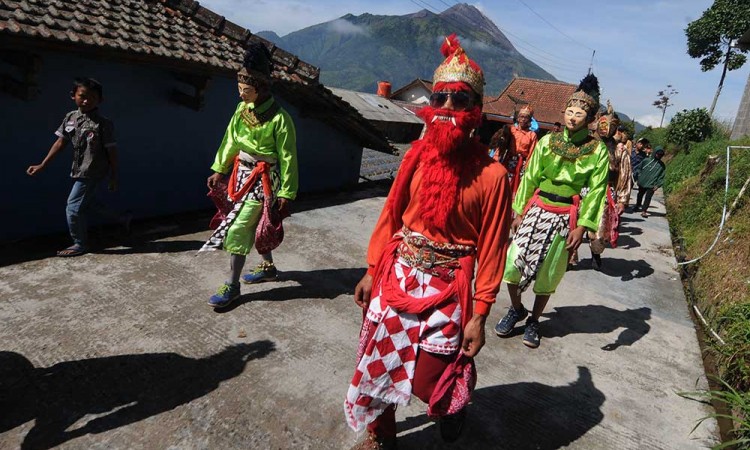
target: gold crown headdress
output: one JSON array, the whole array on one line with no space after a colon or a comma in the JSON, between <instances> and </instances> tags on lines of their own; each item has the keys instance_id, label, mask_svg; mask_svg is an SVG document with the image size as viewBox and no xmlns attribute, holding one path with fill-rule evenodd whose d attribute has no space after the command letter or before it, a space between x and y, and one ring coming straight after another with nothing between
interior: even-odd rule
<instances>
[{"instance_id":1,"label":"gold crown headdress","mask_svg":"<svg viewBox=\"0 0 750 450\"><path fill-rule=\"evenodd\" d=\"M565 108L573 106L581 108L588 113L591 118L599 110L599 86L597 77L591 73L582 79L576 91L570 96Z\"/></svg>"},{"instance_id":2,"label":"gold crown headdress","mask_svg":"<svg viewBox=\"0 0 750 450\"><path fill-rule=\"evenodd\" d=\"M251 42L246 49L243 60L243 64L237 75L238 83L249 84L250 80L254 78L261 78L270 79L272 67L271 54L267 47L260 42Z\"/></svg>"},{"instance_id":3,"label":"gold crown headdress","mask_svg":"<svg viewBox=\"0 0 750 450\"><path fill-rule=\"evenodd\" d=\"M482 97L485 82L482 70L475 62L469 59L454 33L446 38L441 48L441 52L447 58L437 68L434 73L433 80L433 84L442 83L463 82L470 86L475 93Z\"/></svg>"}]
</instances>

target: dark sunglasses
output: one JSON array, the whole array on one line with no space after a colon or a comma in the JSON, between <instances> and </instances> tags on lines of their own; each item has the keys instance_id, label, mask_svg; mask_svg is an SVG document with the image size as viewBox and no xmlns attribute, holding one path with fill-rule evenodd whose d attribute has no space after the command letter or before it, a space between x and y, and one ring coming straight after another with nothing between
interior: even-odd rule
<instances>
[{"instance_id":1,"label":"dark sunglasses","mask_svg":"<svg viewBox=\"0 0 750 450\"><path fill-rule=\"evenodd\" d=\"M430 95L430 106L435 107L442 107L447 101L450 96L453 106L457 108L466 108L470 105L472 98L470 94L463 91L457 92L437 92Z\"/></svg>"}]
</instances>

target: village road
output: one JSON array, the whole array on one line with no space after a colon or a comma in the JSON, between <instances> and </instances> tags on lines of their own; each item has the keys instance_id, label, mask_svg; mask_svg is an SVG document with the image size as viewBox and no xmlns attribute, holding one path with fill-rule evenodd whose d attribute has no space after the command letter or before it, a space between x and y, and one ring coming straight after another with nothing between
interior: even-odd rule
<instances>
[{"instance_id":1,"label":"village road","mask_svg":"<svg viewBox=\"0 0 750 450\"><path fill-rule=\"evenodd\" d=\"M209 233L204 224L188 233L169 223L139 230L131 247L114 247L77 258L33 258L0 268L0 448L147 449L346 449L357 441L344 423L342 401L352 374L361 313L352 300L353 288L363 274L366 244L384 200L383 191L370 189L297 203L299 211L286 222L287 239L274 256L282 275L279 282L243 287L242 300L225 312L214 312L205 302L225 278L228 259L224 253L195 254ZM705 448L716 440L716 423L708 420L691 433L698 420L711 412L709 406L676 395L706 386L700 351L677 273L661 197L655 197L656 215L644 220L638 214L626 214L619 248L606 250L602 272L588 269L588 247L581 247L582 267L568 274L549 305L541 325L542 345L534 351L523 346L520 333L501 340L491 329L509 306L504 285L488 322L487 344L477 358L479 378L464 435L454 445L443 445L419 400L399 410L400 449L446 448L451 449L671 449Z\"/></svg>"}]
</instances>

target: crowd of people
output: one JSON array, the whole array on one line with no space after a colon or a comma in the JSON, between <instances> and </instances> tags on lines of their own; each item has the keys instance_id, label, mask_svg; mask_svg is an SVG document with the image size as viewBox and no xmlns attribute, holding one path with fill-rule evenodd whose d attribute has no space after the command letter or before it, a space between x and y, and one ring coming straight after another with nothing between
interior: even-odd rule
<instances>
[{"instance_id":1,"label":"crowd of people","mask_svg":"<svg viewBox=\"0 0 750 450\"><path fill-rule=\"evenodd\" d=\"M523 344L536 349L541 343L539 319L568 269L578 263L577 250L587 236L594 268L602 267L601 255L607 245L616 247L620 217L628 207L633 185L639 189L634 210L647 217L652 195L664 182L663 150L640 138L633 146L611 105L601 112L598 79L589 73L568 100L562 119L544 135L533 129L534 115L532 104L517 110L514 122L494 135L490 148L481 143L476 132L481 123L484 74L452 34L440 47L445 60L435 69L430 103L418 112L426 125L425 134L407 151L371 237L367 253L367 272L355 287L354 302L364 310L356 363L343 405L348 426L367 435L355 448L362 450L396 447L396 408L416 396L428 404L428 414L438 419L441 436L447 443L457 439L463 427L467 406L476 382L474 358L485 344L486 319L504 281L511 299L507 314L493 327L498 336L508 336L524 318ZM225 308L240 296L240 284L275 280L277 273L271 252L283 239L282 221L299 189L295 126L289 114L275 101L270 89L271 61L267 48L259 43L248 47L237 81L240 99L215 157L207 183L220 208L212 234L201 250L225 250L229 255L229 276L207 303L214 308ZM73 185L67 205L68 222L73 245L57 253L64 258L87 252L86 217L99 211L127 224L131 217L110 212L97 200L96 189L109 176L110 189L117 188L117 157L113 123L99 113L98 106L103 97L101 84L91 79L76 80L71 95L78 109L66 115L46 159L26 171L35 176L69 143L73 146ZM262 260L250 273L242 274L246 257L255 246ZM523 304L522 295L530 286L536 298L529 310Z\"/></svg>"}]
</instances>

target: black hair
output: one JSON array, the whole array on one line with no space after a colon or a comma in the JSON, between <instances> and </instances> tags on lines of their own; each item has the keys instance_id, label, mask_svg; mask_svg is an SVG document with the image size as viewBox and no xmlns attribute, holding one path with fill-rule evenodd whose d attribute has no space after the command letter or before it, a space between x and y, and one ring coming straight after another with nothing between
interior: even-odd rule
<instances>
[{"instance_id":1,"label":"black hair","mask_svg":"<svg viewBox=\"0 0 750 450\"><path fill-rule=\"evenodd\" d=\"M637 143L639 142L643 144L645 146L650 144L650 141L646 138L640 138L637 142Z\"/></svg>"},{"instance_id":2,"label":"black hair","mask_svg":"<svg viewBox=\"0 0 750 450\"><path fill-rule=\"evenodd\" d=\"M97 93L100 99L104 98L103 97L103 88L100 82L92 78L76 77L73 82L73 86L71 92L71 96L75 95L80 87L84 87L92 91Z\"/></svg>"},{"instance_id":3,"label":"black hair","mask_svg":"<svg viewBox=\"0 0 750 450\"><path fill-rule=\"evenodd\" d=\"M555 126L561 127L562 126L561 122L555 122L554 125Z\"/></svg>"}]
</instances>

